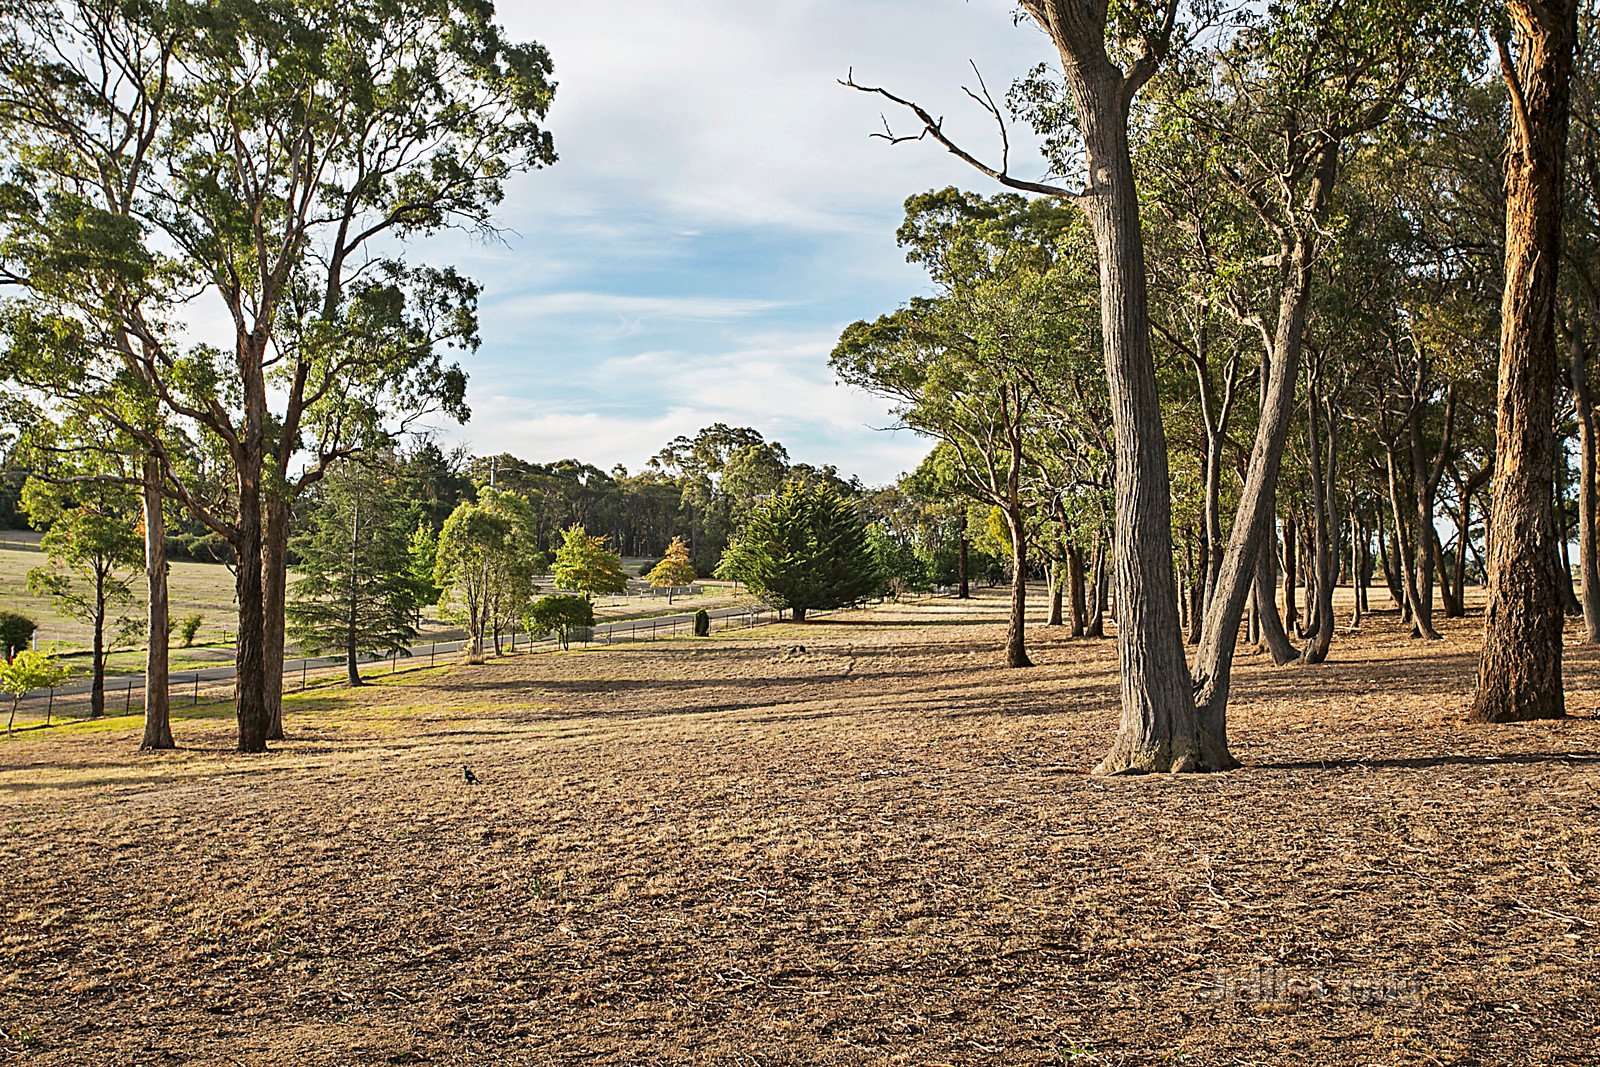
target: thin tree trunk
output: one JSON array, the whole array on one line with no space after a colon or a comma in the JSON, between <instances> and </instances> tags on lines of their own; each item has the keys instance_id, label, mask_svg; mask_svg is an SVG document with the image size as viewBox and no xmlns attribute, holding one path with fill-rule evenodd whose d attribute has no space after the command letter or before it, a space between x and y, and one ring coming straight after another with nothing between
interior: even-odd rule
<instances>
[{"instance_id":1,"label":"thin tree trunk","mask_svg":"<svg viewBox=\"0 0 1600 1067\"><path fill-rule=\"evenodd\" d=\"M1337 434L1336 423L1331 410L1327 411L1326 425L1319 428L1319 414L1324 405L1317 394L1315 376L1308 406L1308 451L1312 504L1312 554L1311 591L1308 595L1308 610L1315 621L1302 652L1302 662L1309 664L1324 663L1330 650L1334 630L1333 597L1337 568L1332 549L1332 541Z\"/></svg>"},{"instance_id":2,"label":"thin tree trunk","mask_svg":"<svg viewBox=\"0 0 1600 1067\"><path fill-rule=\"evenodd\" d=\"M1254 640L1259 642L1269 653L1277 665L1284 665L1295 661L1299 654L1290 640L1283 626L1277 603L1277 565L1276 532L1269 527L1268 536L1261 546L1252 592L1255 609Z\"/></svg>"},{"instance_id":3,"label":"thin tree trunk","mask_svg":"<svg viewBox=\"0 0 1600 1067\"><path fill-rule=\"evenodd\" d=\"M966 599L970 598L969 555L969 543L964 528L958 539L958 587L957 598Z\"/></svg>"},{"instance_id":4,"label":"thin tree trunk","mask_svg":"<svg viewBox=\"0 0 1600 1067\"><path fill-rule=\"evenodd\" d=\"M104 641L105 599L103 578L97 573L95 582L96 590L96 602L92 623L92 672L90 718L97 719L103 716L105 711L105 658Z\"/></svg>"},{"instance_id":5,"label":"thin tree trunk","mask_svg":"<svg viewBox=\"0 0 1600 1067\"><path fill-rule=\"evenodd\" d=\"M1024 517L1014 505L1006 514L1012 541L1012 579L1011 602L1006 639L1006 665L1014 669L1034 666L1027 654L1025 640L1027 583L1027 550Z\"/></svg>"},{"instance_id":6,"label":"thin tree trunk","mask_svg":"<svg viewBox=\"0 0 1600 1067\"><path fill-rule=\"evenodd\" d=\"M285 663L287 568L287 554L291 514L288 502L273 491L266 499L262 559L263 581L263 632L264 636L263 687L268 740L284 740L282 713L282 681Z\"/></svg>"},{"instance_id":7,"label":"thin tree trunk","mask_svg":"<svg viewBox=\"0 0 1600 1067\"><path fill-rule=\"evenodd\" d=\"M1597 448L1595 418L1587 367L1587 349L1576 327L1569 341L1571 385L1579 432L1578 513L1579 538L1578 542L1579 570L1585 641L1590 644L1600 644L1600 550L1596 541L1596 529L1600 508L1597 504Z\"/></svg>"},{"instance_id":8,"label":"thin tree trunk","mask_svg":"<svg viewBox=\"0 0 1600 1067\"><path fill-rule=\"evenodd\" d=\"M1051 561L1049 568L1048 609L1046 622L1047 626L1060 626L1064 624L1064 595L1062 565L1059 561Z\"/></svg>"},{"instance_id":9,"label":"thin tree trunk","mask_svg":"<svg viewBox=\"0 0 1600 1067\"><path fill-rule=\"evenodd\" d=\"M1562 613L1553 570L1551 497L1555 462L1553 426L1557 368L1555 321L1569 96L1577 24L1575 0L1509 0L1508 6L1521 54L1515 66L1502 42L1502 61L1514 106L1506 156L1506 264L1501 321L1495 473L1489 524L1488 598L1484 642L1470 718L1478 722L1503 722L1560 717L1565 714L1562 672Z\"/></svg>"},{"instance_id":10,"label":"thin tree trunk","mask_svg":"<svg viewBox=\"0 0 1600 1067\"><path fill-rule=\"evenodd\" d=\"M145 670L144 725L141 750L163 750L175 748L170 723L169 675L169 607L168 580L160 460L153 455L144 459L142 495L147 595L147 648Z\"/></svg>"},{"instance_id":11,"label":"thin tree trunk","mask_svg":"<svg viewBox=\"0 0 1600 1067\"><path fill-rule=\"evenodd\" d=\"M1569 551L1570 531L1565 508L1565 460L1558 456L1555 466L1555 491L1552 504L1555 510L1553 520L1556 532L1555 540L1558 554L1557 587L1565 615L1582 616L1582 605L1574 588L1573 573Z\"/></svg>"},{"instance_id":12,"label":"thin tree trunk","mask_svg":"<svg viewBox=\"0 0 1600 1067\"><path fill-rule=\"evenodd\" d=\"M1077 546L1069 544L1067 548L1067 570L1068 604L1071 621L1071 635L1075 638L1085 637L1087 621L1086 615L1087 611L1085 592L1085 572L1083 552Z\"/></svg>"},{"instance_id":13,"label":"thin tree trunk","mask_svg":"<svg viewBox=\"0 0 1600 1067\"><path fill-rule=\"evenodd\" d=\"M1296 593L1298 586L1298 568L1299 560L1298 525L1295 510L1289 507L1282 521L1283 548L1282 553L1283 570L1282 579L1284 602L1284 629L1286 634L1300 634L1300 614L1297 606Z\"/></svg>"},{"instance_id":14,"label":"thin tree trunk","mask_svg":"<svg viewBox=\"0 0 1600 1067\"><path fill-rule=\"evenodd\" d=\"M1364 598L1365 588L1365 573L1366 535L1360 523L1353 482L1349 496L1350 562L1351 585L1353 606L1350 626L1351 630L1359 630L1365 608Z\"/></svg>"},{"instance_id":15,"label":"thin tree trunk","mask_svg":"<svg viewBox=\"0 0 1600 1067\"><path fill-rule=\"evenodd\" d=\"M1093 568L1094 581L1092 610L1086 621L1085 636L1089 638L1104 638L1104 620L1107 606L1106 601L1107 567L1105 543L1103 539L1097 543L1094 557Z\"/></svg>"}]
</instances>

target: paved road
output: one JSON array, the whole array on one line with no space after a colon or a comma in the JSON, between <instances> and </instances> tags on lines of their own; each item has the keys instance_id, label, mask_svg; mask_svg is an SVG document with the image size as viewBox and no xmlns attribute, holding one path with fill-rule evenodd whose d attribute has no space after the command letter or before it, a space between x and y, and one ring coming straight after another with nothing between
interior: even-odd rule
<instances>
[{"instance_id":1,"label":"paved road","mask_svg":"<svg viewBox=\"0 0 1600 1067\"><path fill-rule=\"evenodd\" d=\"M650 637L685 631L692 623L694 612L686 612L665 616L598 624L593 629L594 641L601 644L615 638L646 640ZM233 679L236 671L232 663L214 667L190 669L169 673L170 687ZM344 666L344 656L292 658L285 661L284 676ZM468 643L464 640L418 643L412 646L412 655L401 659L431 658L460 651ZM108 675L104 682L107 693L120 692L132 685L133 689L143 689L145 675L141 672ZM709 609L707 613L714 620L746 615L758 610L763 616L773 616L772 610L744 607ZM88 693L92 688L91 682L75 682L54 690L57 697ZM518 648L526 647L530 641L527 634L517 634ZM387 662L388 656L363 659L370 663ZM554 638L542 638L534 644L554 644Z\"/></svg>"}]
</instances>

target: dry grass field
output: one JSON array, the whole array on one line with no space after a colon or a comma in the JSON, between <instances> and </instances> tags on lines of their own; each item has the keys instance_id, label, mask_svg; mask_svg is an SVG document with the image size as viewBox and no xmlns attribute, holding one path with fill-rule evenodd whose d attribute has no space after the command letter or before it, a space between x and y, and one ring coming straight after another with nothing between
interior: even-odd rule
<instances>
[{"instance_id":1,"label":"dry grass field","mask_svg":"<svg viewBox=\"0 0 1600 1067\"><path fill-rule=\"evenodd\" d=\"M1219 776L1101 780L1085 774L1112 737L1117 713L1113 646L1035 630L1036 670L996 668L1004 605L995 597L844 613L816 623L399 675L363 691L290 698L292 740L265 757L233 756L224 710L175 724L183 751L139 756L127 721L35 732L0 745L0 1061L27 1065L728 1064L1597 1064L1600 1052L1600 655L1570 648L1568 721L1491 729L1461 723L1480 620L1443 620L1444 644L1408 642L1389 615L1338 639L1329 665L1283 668L1242 657L1231 729L1244 769Z\"/></svg>"}]
</instances>

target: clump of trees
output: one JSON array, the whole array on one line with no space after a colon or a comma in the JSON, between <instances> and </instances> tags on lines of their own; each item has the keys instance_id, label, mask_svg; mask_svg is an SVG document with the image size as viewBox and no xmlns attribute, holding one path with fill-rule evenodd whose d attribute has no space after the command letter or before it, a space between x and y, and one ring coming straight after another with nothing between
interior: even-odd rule
<instances>
[{"instance_id":1,"label":"clump of trees","mask_svg":"<svg viewBox=\"0 0 1600 1067\"><path fill-rule=\"evenodd\" d=\"M1597 17L1591 3L1308 2L1264 8L1149 0L1118 9L1070 0L1024 0L1019 11L1044 31L1054 54L999 105L982 84L970 93L1002 132L994 163L915 102L852 78L845 84L887 102L913 123L888 139L933 142L1026 199L942 191L911 199L900 236L914 260L929 263L936 293L845 331L833 359L841 377L895 399L902 419L948 448L964 490L1000 515L1010 534L1020 602L1027 546L1046 558L1050 614L1087 632L1086 586L1114 585L1124 717L1101 772L1229 769L1226 720L1235 651L1243 638L1282 663L1320 664L1334 646L1333 585L1353 586L1359 625L1374 578L1385 584L1409 633L1434 638L1436 590L1448 617L1464 613L1463 587L1474 577L1489 585L1485 650L1472 717L1494 722L1559 713L1561 611L1578 612L1568 545L1577 540L1579 582L1598 596L1588 354L1594 332L1592 119L1568 99L1595 100L1594 48L1576 48ZM1017 116L1041 134L1051 175L1022 178L1011 169L1005 132ZM1576 423L1578 472L1569 474L1565 436ZM1014 623L1007 661L1024 659Z\"/></svg>"},{"instance_id":2,"label":"clump of trees","mask_svg":"<svg viewBox=\"0 0 1600 1067\"><path fill-rule=\"evenodd\" d=\"M487 227L509 176L554 162L553 143L541 124L553 96L550 57L540 45L508 39L483 2L402 0L377 6L242 3L218 19L215 8L175 0L123 5L47 0L0 10L0 144L11 161L0 203L0 256L5 281L23 294L3 309L7 377L117 440L143 504L150 643L146 714L165 723L165 506L172 500L226 543L235 566L238 609L235 698L240 751L257 752L282 733L281 692L291 520L296 503L339 461L390 442L433 413L465 419L465 375L449 354L475 348L477 286L450 267L414 262L406 239L453 227ZM218 308L224 327L199 339L183 327L183 309L199 302Z\"/></svg>"},{"instance_id":3,"label":"clump of trees","mask_svg":"<svg viewBox=\"0 0 1600 1067\"><path fill-rule=\"evenodd\" d=\"M537 590L535 579L544 569L545 558L532 547L531 520L526 502L516 494L484 486L475 501L461 503L446 520L438 538L433 584L440 590L438 604L443 616L462 623L468 634L465 652L468 662L483 662L487 641L492 639L497 655L501 650L501 636L509 624L526 616Z\"/></svg>"}]
</instances>

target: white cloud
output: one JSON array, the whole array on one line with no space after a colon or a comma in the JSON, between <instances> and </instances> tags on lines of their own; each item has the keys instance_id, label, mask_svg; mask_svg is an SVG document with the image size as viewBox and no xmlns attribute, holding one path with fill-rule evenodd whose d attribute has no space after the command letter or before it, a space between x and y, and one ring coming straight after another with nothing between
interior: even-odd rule
<instances>
[{"instance_id":1,"label":"white cloud","mask_svg":"<svg viewBox=\"0 0 1600 1067\"><path fill-rule=\"evenodd\" d=\"M572 455L607 468L619 463L636 471L669 440L716 422L753 426L769 438L785 443L795 461L836 465L845 475L857 474L870 483L884 483L919 463L931 443L906 431L892 430L895 420L882 400L836 382L827 364L828 344L801 337L776 334L751 338L751 347L709 355L664 350L644 351L589 367L577 375L584 383L612 390L605 402L551 403L521 398L516 381L498 376L478 383L473 421L463 434L483 451L504 449L538 462Z\"/></svg>"},{"instance_id":2,"label":"white cloud","mask_svg":"<svg viewBox=\"0 0 1600 1067\"><path fill-rule=\"evenodd\" d=\"M782 308L786 305L780 301L703 296L676 297L594 292L548 292L509 297L495 301L489 311L498 317L520 320L564 316L614 315L633 318L644 317L666 320L723 321L746 317Z\"/></svg>"},{"instance_id":3,"label":"white cloud","mask_svg":"<svg viewBox=\"0 0 1600 1067\"><path fill-rule=\"evenodd\" d=\"M566 0L503 0L499 15L513 34L550 47L560 84L549 122L561 160L551 169L513 179L497 221L510 230L504 244L481 246L447 234L426 255L456 264L485 283L481 314L485 346L468 364L474 420L460 434L482 451L505 449L534 460L568 456L636 469L671 438L717 421L754 426L805 462L828 463L877 483L915 465L929 445L910 433L877 432L894 421L884 403L835 383L826 357L844 322L886 311L926 284L895 247L894 233L906 195L951 183L987 190L994 186L929 142L893 146L872 138L889 103L837 85L848 72L922 102L981 157L994 158L999 144L992 122L961 93L975 60L996 96L1050 52L1040 34L1012 26L1010 0L928 3L911 0L792 0L770 5L738 0L635 0L626 4ZM1029 178L1044 173L1027 134L1016 131L1012 166Z\"/></svg>"}]
</instances>

